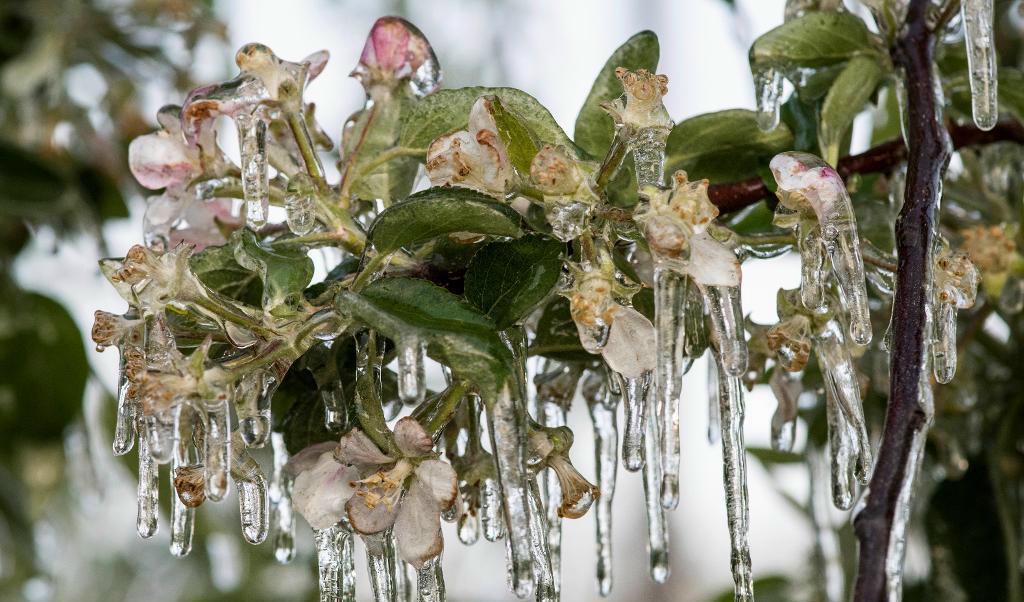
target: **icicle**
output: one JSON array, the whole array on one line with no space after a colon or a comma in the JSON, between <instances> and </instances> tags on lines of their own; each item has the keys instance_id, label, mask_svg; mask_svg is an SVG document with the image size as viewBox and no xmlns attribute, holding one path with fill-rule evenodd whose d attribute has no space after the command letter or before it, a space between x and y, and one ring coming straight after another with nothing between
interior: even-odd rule
<instances>
[{"instance_id":1,"label":"icicle","mask_svg":"<svg viewBox=\"0 0 1024 602\"><path fill-rule=\"evenodd\" d=\"M661 187L664 183L664 174L665 152L667 139L671 129L658 126L639 129L633 137L630 144L633 154L637 183L639 189L649 186Z\"/></svg>"},{"instance_id":2,"label":"icicle","mask_svg":"<svg viewBox=\"0 0 1024 602\"><path fill-rule=\"evenodd\" d=\"M600 596L609 596L613 582L612 545L612 503L615 490L618 455L617 449L618 441L617 412L613 404L604 402L610 399L619 400L609 393L606 388L603 387L593 395L586 395L593 428L594 438L596 475L601 494L597 501L595 514L597 549L597 580Z\"/></svg>"},{"instance_id":3,"label":"icicle","mask_svg":"<svg viewBox=\"0 0 1024 602\"><path fill-rule=\"evenodd\" d=\"M395 574L395 600L398 602L413 602L416 595L416 583L418 580L417 570L408 563L403 560L397 550L397 546L392 545L392 564Z\"/></svg>"},{"instance_id":4,"label":"icicle","mask_svg":"<svg viewBox=\"0 0 1024 602\"><path fill-rule=\"evenodd\" d=\"M550 562L554 591L557 596L560 591L561 553L562 531L562 519L559 515L559 508L562 500L562 496L557 474L553 468L549 468L542 473L543 477L544 495L542 497L547 525L547 546ZM566 425L566 412L562 405L557 402L545 401L542 408L543 425L547 427L561 427ZM578 375L572 378L574 385Z\"/></svg>"},{"instance_id":5,"label":"icicle","mask_svg":"<svg viewBox=\"0 0 1024 602\"><path fill-rule=\"evenodd\" d=\"M740 292L739 286L705 286L700 287L704 298L710 320L711 338L718 350L718 361L727 376L742 376L747 368L748 354L744 331Z\"/></svg>"},{"instance_id":6,"label":"icicle","mask_svg":"<svg viewBox=\"0 0 1024 602\"><path fill-rule=\"evenodd\" d=\"M860 397L860 387L852 357L844 339L843 330L836 319L830 319L815 337L815 349L826 385L826 392L830 403L834 403L841 414L836 420L841 420L848 434L838 434L837 441L845 441L848 436L852 437L851 461L857 480L864 484L868 481L872 463L870 444Z\"/></svg>"},{"instance_id":7,"label":"icicle","mask_svg":"<svg viewBox=\"0 0 1024 602\"><path fill-rule=\"evenodd\" d=\"M238 492L239 506L243 536L251 544L261 544L266 538L269 530L268 509L268 490L266 478L258 464L245 449L245 444L240 433L234 433L232 445L232 467L231 472Z\"/></svg>"},{"instance_id":8,"label":"icicle","mask_svg":"<svg viewBox=\"0 0 1024 602\"><path fill-rule=\"evenodd\" d=\"M826 410L828 429L829 452L831 471L831 484L833 504L840 510L848 510L852 506L855 483L855 463L857 455L857 445L850 426L838 404L837 396L829 394L826 400Z\"/></svg>"},{"instance_id":9,"label":"icicle","mask_svg":"<svg viewBox=\"0 0 1024 602\"><path fill-rule=\"evenodd\" d=\"M367 567L370 577L371 585L374 596L375 602L397 602L396 593L396 568L394 564L394 542L390 530L372 535L362 536L367 555Z\"/></svg>"},{"instance_id":10,"label":"icicle","mask_svg":"<svg viewBox=\"0 0 1024 602\"><path fill-rule=\"evenodd\" d=\"M186 506L175 493L174 485L177 469L186 466L190 463L189 451L192 429L192 409L183 404L176 408L178 415L176 421L178 427L176 433L174 449L169 476L170 480L171 502L171 531L170 552L177 557L183 557L189 554L192 548L195 510Z\"/></svg>"},{"instance_id":11,"label":"icicle","mask_svg":"<svg viewBox=\"0 0 1024 602\"><path fill-rule=\"evenodd\" d=\"M149 317L146 323L145 340L146 369L164 372L174 371L173 354L177 353L174 337L167 324L165 316L158 314ZM150 413L143 416L144 432L147 440L149 453L161 464L169 463L174 452L175 424L175 413L173 407L155 409Z\"/></svg>"},{"instance_id":12,"label":"icicle","mask_svg":"<svg viewBox=\"0 0 1024 602\"><path fill-rule=\"evenodd\" d=\"M545 518L543 505L540 499L536 481L530 478L528 489L528 501L530 516L529 530L531 553L535 587L535 599L539 602L557 602L559 598L559 592L557 580L554 575L548 542L548 526Z\"/></svg>"},{"instance_id":13,"label":"icicle","mask_svg":"<svg viewBox=\"0 0 1024 602\"><path fill-rule=\"evenodd\" d=\"M175 407L170 407L144 417L145 429L149 452L160 465L170 462L174 453L175 426Z\"/></svg>"},{"instance_id":14,"label":"icicle","mask_svg":"<svg viewBox=\"0 0 1024 602\"><path fill-rule=\"evenodd\" d=\"M483 480L480 490L480 502L479 502L483 532L485 539L492 542L499 540L504 536L504 524L502 516L502 506L500 488L497 479L488 477Z\"/></svg>"},{"instance_id":15,"label":"icicle","mask_svg":"<svg viewBox=\"0 0 1024 602\"><path fill-rule=\"evenodd\" d=\"M444 602L446 599L444 581L440 555L426 561L422 567L417 571L417 594L419 602Z\"/></svg>"},{"instance_id":16,"label":"icicle","mask_svg":"<svg viewBox=\"0 0 1024 602\"><path fill-rule=\"evenodd\" d=\"M682 390L682 377L686 367L685 349L686 339L686 325L685 314L688 283L685 278L667 269L655 268L654 279L656 338L655 342L658 361L655 377L657 396L657 414L661 428L662 469L664 478L661 488L662 504L667 509L674 509L678 504L679 494L680 440L679 406Z\"/></svg>"},{"instance_id":17,"label":"icicle","mask_svg":"<svg viewBox=\"0 0 1024 602\"><path fill-rule=\"evenodd\" d=\"M282 433L274 432L272 436L273 462L273 470L268 493L271 514L270 521L273 534L274 554L278 563L286 564L292 561L295 555L295 523L291 497L293 483L291 478L283 469L289 457Z\"/></svg>"},{"instance_id":18,"label":"icicle","mask_svg":"<svg viewBox=\"0 0 1024 602\"><path fill-rule=\"evenodd\" d=\"M423 400L425 393L424 357L425 349L423 342L416 338L410 337L399 342L397 355L398 377L398 387L399 397L405 404L414 404Z\"/></svg>"},{"instance_id":19,"label":"icicle","mask_svg":"<svg viewBox=\"0 0 1024 602\"><path fill-rule=\"evenodd\" d=\"M313 196L307 193L298 192L288 194L285 199L286 220L290 231L297 236L301 236L307 234L312 231L315 225L316 218L315 211L315 200Z\"/></svg>"},{"instance_id":20,"label":"icicle","mask_svg":"<svg viewBox=\"0 0 1024 602\"><path fill-rule=\"evenodd\" d=\"M510 567L513 590L518 598L527 598L533 591L530 528L530 515L528 505L528 477L525 466L526 447L525 440L525 410L505 386L488 410L490 434L497 467L497 478L503 502L510 554Z\"/></svg>"},{"instance_id":21,"label":"icicle","mask_svg":"<svg viewBox=\"0 0 1024 602\"><path fill-rule=\"evenodd\" d=\"M797 230L798 234L798 247L801 264L801 274L800 291L802 304L807 309L813 311L820 311L825 306L825 297L824 244L821 238L821 229L817 224L809 220L803 220Z\"/></svg>"},{"instance_id":22,"label":"icicle","mask_svg":"<svg viewBox=\"0 0 1024 602\"><path fill-rule=\"evenodd\" d=\"M354 600L354 587L353 536L339 524L326 529L314 530L314 536L318 565L320 602L346 602Z\"/></svg>"},{"instance_id":23,"label":"icicle","mask_svg":"<svg viewBox=\"0 0 1024 602\"><path fill-rule=\"evenodd\" d=\"M757 121L759 128L763 131L773 131L778 125L780 120L783 88L783 76L781 72L773 68L754 71L753 75L757 108Z\"/></svg>"},{"instance_id":24,"label":"icicle","mask_svg":"<svg viewBox=\"0 0 1024 602\"><path fill-rule=\"evenodd\" d=\"M719 443L721 432L720 398L719 387L719 367L716 360L708 360L707 365L708 419L707 430L707 439L710 446Z\"/></svg>"},{"instance_id":25,"label":"icicle","mask_svg":"<svg viewBox=\"0 0 1024 602\"><path fill-rule=\"evenodd\" d=\"M830 470L822 452L812 448L809 452L809 497L810 517L815 531L815 558L818 564L816 572L819 577L823 602L841 602L845 584L845 578L839 541L831 520L831 496L818 486L828 478Z\"/></svg>"},{"instance_id":26,"label":"icicle","mask_svg":"<svg viewBox=\"0 0 1024 602\"><path fill-rule=\"evenodd\" d=\"M159 475L158 464L150 452L147 437L139 437L138 460L139 464L137 496L137 530L140 536L144 538L152 537L158 531ZM139 426L141 430L142 425L140 420Z\"/></svg>"},{"instance_id":27,"label":"icicle","mask_svg":"<svg viewBox=\"0 0 1024 602\"><path fill-rule=\"evenodd\" d=\"M622 388L624 392L625 406L625 431L623 435L622 449L622 458L624 467L631 472L639 471L645 463L645 449L644 445L646 416L647 412L647 395L651 378L651 372L646 372L636 378L623 378ZM660 457L651 459L656 463Z\"/></svg>"},{"instance_id":28,"label":"icicle","mask_svg":"<svg viewBox=\"0 0 1024 602\"><path fill-rule=\"evenodd\" d=\"M957 364L956 318L958 309L972 308L976 300L978 283L980 278L979 270L964 251L953 252L947 249L936 253L933 262L934 288L932 308L932 321L931 354L934 374L937 381L944 384L950 382L955 375Z\"/></svg>"},{"instance_id":29,"label":"icicle","mask_svg":"<svg viewBox=\"0 0 1024 602\"><path fill-rule=\"evenodd\" d=\"M748 540L749 518L746 469L746 455L743 437L744 403L741 379L727 374L721 366L721 361L715 353L718 366L718 375L723 466L727 513L731 547L731 560L736 602L754 600L751 564Z\"/></svg>"},{"instance_id":30,"label":"icicle","mask_svg":"<svg viewBox=\"0 0 1024 602\"><path fill-rule=\"evenodd\" d=\"M267 123L261 115L240 113L235 116L241 152L241 166L243 191L246 207L246 221L249 228L258 229L267 224L269 200L269 185L267 169L267 151L266 147Z\"/></svg>"},{"instance_id":31,"label":"icicle","mask_svg":"<svg viewBox=\"0 0 1024 602\"><path fill-rule=\"evenodd\" d=\"M217 502L221 500L227 492L228 482L228 476L231 460L231 427L228 400L230 396L226 390L207 403L206 407L207 419L205 443L206 497L212 501Z\"/></svg>"},{"instance_id":32,"label":"icicle","mask_svg":"<svg viewBox=\"0 0 1024 602\"><path fill-rule=\"evenodd\" d=\"M238 428L246 447L261 448L269 441L272 429L271 405L273 396L278 387L279 380L272 370L259 373L257 394L255 400L255 412L251 415L239 419Z\"/></svg>"},{"instance_id":33,"label":"icicle","mask_svg":"<svg viewBox=\"0 0 1024 602\"><path fill-rule=\"evenodd\" d=\"M973 119L978 128L984 130L991 130L998 120L997 75L996 53L993 26L993 0L962 0L961 9L969 69Z\"/></svg>"},{"instance_id":34,"label":"icicle","mask_svg":"<svg viewBox=\"0 0 1024 602\"><path fill-rule=\"evenodd\" d=\"M948 303L937 303L935 309L936 313L934 326L935 334L931 347L933 362L933 370L937 382L944 384L951 382L955 374L957 365L957 356L956 325L957 309L955 305Z\"/></svg>"},{"instance_id":35,"label":"icicle","mask_svg":"<svg viewBox=\"0 0 1024 602\"><path fill-rule=\"evenodd\" d=\"M801 383L793 374L780 366L776 366L769 380L770 387L777 400L777 408L772 418L771 425L771 441L772 449L779 451L788 452L792 451L795 438L795 432L798 413L798 397L801 391Z\"/></svg>"},{"instance_id":36,"label":"icicle","mask_svg":"<svg viewBox=\"0 0 1024 602\"><path fill-rule=\"evenodd\" d=\"M120 355L118 385L117 411L114 434L113 446L113 453L118 456L126 454L133 448L136 436L136 431L138 407L138 385L129 378L129 373L136 368L130 365L135 361L144 365L144 348L141 343L143 333L141 328L135 327L125 337L119 349Z\"/></svg>"},{"instance_id":37,"label":"icicle","mask_svg":"<svg viewBox=\"0 0 1024 602\"><path fill-rule=\"evenodd\" d=\"M345 425L347 421L346 410L346 401L344 395L344 390L341 381L334 381L321 388L320 394L324 404L325 418L325 425L328 430L335 431L340 431Z\"/></svg>"},{"instance_id":38,"label":"icicle","mask_svg":"<svg viewBox=\"0 0 1024 602\"><path fill-rule=\"evenodd\" d=\"M661 500L661 489L663 478L661 470L661 452L657 420L648 420L646 426L646 435L644 439L645 455L652 460L643 465L644 488L647 517L649 568L652 579L658 583L665 583L670 575L668 540L668 529L664 507Z\"/></svg>"}]
</instances>

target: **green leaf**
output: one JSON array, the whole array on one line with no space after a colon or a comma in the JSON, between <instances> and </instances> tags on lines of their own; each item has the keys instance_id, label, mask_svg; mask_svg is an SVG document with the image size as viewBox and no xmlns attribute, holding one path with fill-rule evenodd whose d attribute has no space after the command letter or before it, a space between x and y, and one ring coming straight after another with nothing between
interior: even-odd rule
<instances>
[{"instance_id":1,"label":"green leaf","mask_svg":"<svg viewBox=\"0 0 1024 602\"><path fill-rule=\"evenodd\" d=\"M1008 67L1000 66L998 73L998 99L1001 112L1009 113L1019 122L1024 123L1024 72Z\"/></svg>"},{"instance_id":2,"label":"green leaf","mask_svg":"<svg viewBox=\"0 0 1024 602\"><path fill-rule=\"evenodd\" d=\"M563 297L557 297L546 306L538 322L537 333L529 349L529 354L542 356L563 361L597 362L598 356L588 353L581 345L577 329L571 317L569 301Z\"/></svg>"},{"instance_id":3,"label":"green leaf","mask_svg":"<svg viewBox=\"0 0 1024 602\"><path fill-rule=\"evenodd\" d=\"M233 244L209 247L192 256L190 260L191 269L203 284L221 294L256 307L261 305L263 287L259 276L254 272L242 267L235 259Z\"/></svg>"},{"instance_id":4,"label":"green leaf","mask_svg":"<svg viewBox=\"0 0 1024 602\"><path fill-rule=\"evenodd\" d=\"M686 170L691 180L707 178L713 181L734 181L757 175L759 167L765 164L777 153L792 149L793 137L788 127L783 122L771 132L764 132L759 129L754 112L740 108L699 115L678 123L673 129L667 142L666 172L670 173L680 169Z\"/></svg>"},{"instance_id":5,"label":"green leaf","mask_svg":"<svg viewBox=\"0 0 1024 602\"><path fill-rule=\"evenodd\" d=\"M795 453L779 451L769 448L747 447L747 452L759 461L766 466L778 464L787 464L802 463L805 459L803 455Z\"/></svg>"},{"instance_id":6,"label":"green leaf","mask_svg":"<svg viewBox=\"0 0 1024 602\"><path fill-rule=\"evenodd\" d=\"M324 404L316 383L308 371L301 368L297 363L288 372L273 397L275 416L284 416L280 421L276 421L275 429L282 433L287 451L293 455L313 444L338 439L341 433L334 433L326 428ZM344 388L347 393L351 393L354 387L354 372L348 376L348 382Z\"/></svg>"},{"instance_id":7,"label":"green leaf","mask_svg":"<svg viewBox=\"0 0 1024 602\"><path fill-rule=\"evenodd\" d=\"M792 150L815 153L818 149L817 125L818 123L819 103L811 103L803 101L798 95L793 95L781 106L781 122L788 126L794 137Z\"/></svg>"},{"instance_id":8,"label":"green leaf","mask_svg":"<svg viewBox=\"0 0 1024 602\"><path fill-rule=\"evenodd\" d=\"M491 112L497 128L498 134L505 146L511 163L521 174L529 174L531 163L538 150L537 143L532 134L519 117L505 107L498 96L488 96Z\"/></svg>"},{"instance_id":9,"label":"green leaf","mask_svg":"<svg viewBox=\"0 0 1024 602\"><path fill-rule=\"evenodd\" d=\"M352 168L353 175L361 172L366 164L374 161L381 152L396 146L404 118L415 106L414 101L404 95L377 102L355 115L352 128L344 138L343 156L358 156L356 163ZM355 181L351 190L356 197L367 199L381 199L396 200L406 197L411 190L419 162L413 157L400 157L378 166ZM358 151L357 155L351 154Z\"/></svg>"},{"instance_id":10,"label":"green leaf","mask_svg":"<svg viewBox=\"0 0 1024 602\"><path fill-rule=\"evenodd\" d=\"M379 252L390 253L406 245L431 239L446 234L458 232L514 237L521 236L521 217L506 204L497 201L492 197L470 189L455 187L434 187L412 195L405 201L392 205L380 213L370 230L369 238Z\"/></svg>"},{"instance_id":11,"label":"green leaf","mask_svg":"<svg viewBox=\"0 0 1024 602\"><path fill-rule=\"evenodd\" d=\"M455 295L427 281L408 278L383 278L372 283L360 293L340 291L336 299L337 309L397 342L414 338L426 343L429 356L449 366L456 377L468 380L477 386L486 399L493 399L510 378L509 367L513 362L510 352L497 336L497 328L491 319Z\"/></svg>"},{"instance_id":12,"label":"green leaf","mask_svg":"<svg viewBox=\"0 0 1024 602\"><path fill-rule=\"evenodd\" d=\"M526 316L539 303L549 295L558 282L562 265L561 256L565 246L561 243L538 234L511 241L492 242L478 252L469 265L465 278L465 295L467 300L490 316L501 330L508 328Z\"/></svg>"},{"instance_id":13,"label":"green leaf","mask_svg":"<svg viewBox=\"0 0 1024 602\"><path fill-rule=\"evenodd\" d=\"M288 306L296 304L301 297L302 292L312 279L314 270L312 260L303 252L299 250L272 249L259 244L253 232L246 228L233 233L231 240L235 258L239 265L257 274L263 284L262 307L267 311L275 315L287 314L293 310Z\"/></svg>"},{"instance_id":14,"label":"green leaf","mask_svg":"<svg viewBox=\"0 0 1024 602\"><path fill-rule=\"evenodd\" d=\"M64 176L39 157L12 143L0 141L0 213L22 217L35 218L51 218L66 207L70 186Z\"/></svg>"},{"instance_id":15,"label":"green leaf","mask_svg":"<svg viewBox=\"0 0 1024 602\"><path fill-rule=\"evenodd\" d=\"M519 116L538 141L555 145L563 145L571 149L577 148L544 106L528 94L518 89L505 87L467 87L458 89L440 90L419 101L402 121L399 144L406 147L425 148L437 137L467 127L470 109L480 96L493 95L500 99L505 108Z\"/></svg>"},{"instance_id":16,"label":"green leaf","mask_svg":"<svg viewBox=\"0 0 1024 602\"><path fill-rule=\"evenodd\" d=\"M862 110L873 94L883 75L882 69L875 58L870 56L859 56L850 60L840 75L836 79L825 98L821 112L820 121L819 142L822 154L830 164L838 163L840 146L855 118Z\"/></svg>"},{"instance_id":17,"label":"green leaf","mask_svg":"<svg viewBox=\"0 0 1024 602\"><path fill-rule=\"evenodd\" d=\"M601 103L610 101L622 95L622 87L615 73L615 68L622 67L632 70L643 68L653 72L657 69L660 51L657 35L650 31L643 31L633 36L613 52L600 71L581 109L576 121L574 135L576 143L593 157L603 157L610 146L614 135L614 126L612 118L600 107Z\"/></svg>"},{"instance_id":18,"label":"green leaf","mask_svg":"<svg viewBox=\"0 0 1024 602\"><path fill-rule=\"evenodd\" d=\"M39 294L7 290L0 305L0 320L5 326L0 332L0 427L6 435L0 445L11 445L19 441L59 441L66 426L79 415L88 371L88 366L82 336L70 314L55 300Z\"/></svg>"},{"instance_id":19,"label":"green leaf","mask_svg":"<svg viewBox=\"0 0 1024 602\"><path fill-rule=\"evenodd\" d=\"M876 51L871 35L862 19L849 12L815 11L787 22L765 33L754 42L749 52L749 60L752 70L758 71L768 68L775 68L787 73L799 68L812 68L823 67L847 60L856 55Z\"/></svg>"}]
</instances>

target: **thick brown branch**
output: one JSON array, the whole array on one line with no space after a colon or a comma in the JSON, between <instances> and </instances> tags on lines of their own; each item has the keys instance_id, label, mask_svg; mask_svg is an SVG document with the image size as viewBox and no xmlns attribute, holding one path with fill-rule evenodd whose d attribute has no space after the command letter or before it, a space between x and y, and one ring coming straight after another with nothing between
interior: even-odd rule
<instances>
[{"instance_id":1,"label":"thick brown branch","mask_svg":"<svg viewBox=\"0 0 1024 602\"><path fill-rule=\"evenodd\" d=\"M875 602L887 599L886 565L894 519L915 433L925 427L926 414L918 402L925 349L926 305L928 301L928 266L931 256L935 215L943 174L951 154L950 138L941 121L932 65L934 36L927 26L928 0L911 0L904 31L893 50L893 61L904 68L907 83L909 150L904 204L896 223L898 266L892 321L893 329L890 376L890 393L881 443L865 501L854 520L855 532L860 544L858 573L854 593L855 602Z\"/></svg>"},{"instance_id":2,"label":"thick brown branch","mask_svg":"<svg viewBox=\"0 0 1024 602\"><path fill-rule=\"evenodd\" d=\"M860 154L846 156L840 160L837 169L844 179L854 174L881 173L889 172L907 158L907 147L901 138L878 145ZM770 196L771 192L758 176L749 179L730 183L715 184L709 187L709 197L723 214L740 210ZM983 131L974 127L950 123L948 129L955 149L976 145L988 144L1001 141L1011 141L1024 144L1024 127L1015 121L1002 122L990 131Z\"/></svg>"}]
</instances>

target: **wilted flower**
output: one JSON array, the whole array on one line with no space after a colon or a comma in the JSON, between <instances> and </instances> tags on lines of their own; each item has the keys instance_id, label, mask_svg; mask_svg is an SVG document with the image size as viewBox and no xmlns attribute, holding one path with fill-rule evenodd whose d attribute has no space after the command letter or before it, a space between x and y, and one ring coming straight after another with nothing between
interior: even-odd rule
<instances>
[{"instance_id":1,"label":"wilted flower","mask_svg":"<svg viewBox=\"0 0 1024 602\"><path fill-rule=\"evenodd\" d=\"M359 467L366 477L352 484L356 489L345 505L353 529L363 534L375 534L393 526L399 552L403 559L418 568L441 552L443 545L440 529L440 515L454 504L457 493L456 473L449 464L432 456L433 441L420 424L410 416L397 421L393 436L402 456L395 458L382 453L363 432L356 429L345 435L335 452L335 457L345 464Z\"/></svg>"},{"instance_id":2,"label":"wilted flower","mask_svg":"<svg viewBox=\"0 0 1024 602\"><path fill-rule=\"evenodd\" d=\"M478 98L470 111L468 129L437 138L429 146L426 158L426 170L433 186L462 186L496 196L503 196L507 190L514 174L505 146L498 134L490 98L485 96Z\"/></svg>"},{"instance_id":3,"label":"wilted flower","mask_svg":"<svg viewBox=\"0 0 1024 602\"><path fill-rule=\"evenodd\" d=\"M407 81L414 95L422 96L432 93L440 86L440 68L431 46L420 30L402 18L390 16L378 19L374 24L367 38L357 66L351 75L360 81L369 97L374 98L383 93L388 93L402 83Z\"/></svg>"},{"instance_id":4,"label":"wilted flower","mask_svg":"<svg viewBox=\"0 0 1024 602\"><path fill-rule=\"evenodd\" d=\"M164 253L150 249L140 245L133 245L123 259L105 259L100 262L101 270L125 301L133 306L160 309L174 298L185 296L195 292L191 289L195 284L188 264L193 250L186 245Z\"/></svg>"},{"instance_id":5,"label":"wilted flower","mask_svg":"<svg viewBox=\"0 0 1024 602\"><path fill-rule=\"evenodd\" d=\"M168 105L160 109L158 116L162 128L155 132L132 139L128 149L129 167L133 175L142 186L154 190L165 188L182 188L202 171L202 167L199 148L187 144L180 127L180 122L177 118L180 112L180 106Z\"/></svg>"},{"instance_id":6,"label":"wilted flower","mask_svg":"<svg viewBox=\"0 0 1024 602\"><path fill-rule=\"evenodd\" d=\"M334 454L338 444L332 441L311 445L290 458L284 469L294 480L292 498L294 507L314 529L326 529L338 523L344 515L346 503L355 490L351 483L358 478L358 471L353 467L339 462Z\"/></svg>"},{"instance_id":7,"label":"wilted flower","mask_svg":"<svg viewBox=\"0 0 1024 602\"><path fill-rule=\"evenodd\" d=\"M689 240L695 234L703 232L718 215L719 210L710 200L707 192L709 183L706 178L692 183L684 170L673 173L672 189L646 188L642 191L648 202L637 211L635 217L636 221L644 226L646 238L655 256L672 258L685 256Z\"/></svg>"},{"instance_id":8,"label":"wilted flower","mask_svg":"<svg viewBox=\"0 0 1024 602\"><path fill-rule=\"evenodd\" d=\"M568 454L573 442L573 432L566 427L547 428L533 422L528 437L528 449L530 456L530 465L533 470L539 471L546 467L554 471L559 481L561 500L557 513L560 517L573 519L582 517L600 495L599 489L580 474L569 459Z\"/></svg>"},{"instance_id":9,"label":"wilted flower","mask_svg":"<svg viewBox=\"0 0 1024 602\"><path fill-rule=\"evenodd\" d=\"M810 332L811 324L810 319L803 315L797 314L781 321L767 331L766 336L769 349L775 353L779 364L783 369L792 372L802 371L808 361L811 348Z\"/></svg>"},{"instance_id":10,"label":"wilted flower","mask_svg":"<svg viewBox=\"0 0 1024 602\"><path fill-rule=\"evenodd\" d=\"M936 255L935 264L934 279L937 299L941 302L955 305L958 309L965 309L973 306L976 299L979 277L979 271L965 252L946 249Z\"/></svg>"},{"instance_id":11,"label":"wilted flower","mask_svg":"<svg viewBox=\"0 0 1024 602\"><path fill-rule=\"evenodd\" d=\"M142 324L142 320L117 315L97 309L94 313L94 322L91 332L92 340L96 343L98 351L103 351L106 347L118 345L121 340L134 328Z\"/></svg>"},{"instance_id":12,"label":"wilted flower","mask_svg":"<svg viewBox=\"0 0 1024 602\"><path fill-rule=\"evenodd\" d=\"M602 105L617 123L627 125L639 129L655 127L660 128L671 128L673 124L663 103L662 99L667 92L668 76L654 74L645 69L638 69L634 72L619 66L614 73L623 85L624 96Z\"/></svg>"}]
</instances>

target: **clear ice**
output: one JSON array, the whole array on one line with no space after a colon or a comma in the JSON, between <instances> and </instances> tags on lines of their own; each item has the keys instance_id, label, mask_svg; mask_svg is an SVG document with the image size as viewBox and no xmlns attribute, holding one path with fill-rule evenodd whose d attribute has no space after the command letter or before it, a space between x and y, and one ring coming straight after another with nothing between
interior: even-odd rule
<instances>
[{"instance_id":1,"label":"clear ice","mask_svg":"<svg viewBox=\"0 0 1024 602\"><path fill-rule=\"evenodd\" d=\"M756 70L753 74L757 110L756 115L758 127L763 131L770 131L775 129L780 121L783 87L783 76L781 72L774 68Z\"/></svg>"},{"instance_id":2,"label":"clear ice","mask_svg":"<svg viewBox=\"0 0 1024 602\"><path fill-rule=\"evenodd\" d=\"M617 406L620 397L611 393L604 385L602 376L591 372L584 384L583 390L591 418L594 438L596 477L601 494L596 503L595 516L595 526L597 549L597 561L596 574L599 593L606 598L611 592L613 581L612 544L612 506L615 490L618 456Z\"/></svg>"},{"instance_id":3,"label":"clear ice","mask_svg":"<svg viewBox=\"0 0 1024 602\"><path fill-rule=\"evenodd\" d=\"M312 231L315 225L316 218L315 211L315 198L310 194L300 193L289 194L285 199L286 220L290 231L297 236L301 236L307 234Z\"/></svg>"},{"instance_id":4,"label":"clear ice","mask_svg":"<svg viewBox=\"0 0 1024 602\"><path fill-rule=\"evenodd\" d=\"M686 347L685 310L688 284L686 278L667 269L655 268L654 278L656 345L658 360L655 373L656 409L660 430L663 480L661 488L662 504L667 509L673 509L678 505L679 495L680 442L680 430L679 407L682 391L682 377L688 366L685 355Z\"/></svg>"},{"instance_id":5,"label":"clear ice","mask_svg":"<svg viewBox=\"0 0 1024 602\"><path fill-rule=\"evenodd\" d=\"M175 493L174 481L177 469L191 463L189 451L191 447L193 413L191 408L182 404L177 407L178 416L176 422L178 426L175 439L174 452L169 473L171 506L171 531L170 552L177 557L183 557L189 554L192 548L192 542L194 530L195 509L187 507Z\"/></svg>"},{"instance_id":6,"label":"clear ice","mask_svg":"<svg viewBox=\"0 0 1024 602\"><path fill-rule=\"evenodd\" d=\"M261 543L266 539L269 529L268 494L268 486L266 478L259 465L246 450L244 441L240 433L235 433L232 442L232 465L231 472L237 489L242 530L243 535L247 542L255 545Z\"/></svg>"},{"instance_id":7,"label":"clear ice","mask_svg":"<svg viewBox=\"0 0 1024 602\"><path fill-rule=\"evenodd\" d=\"M273 465L273 470L268 492L270 507L270 521L273 537L274 554L278 563L285 564L291 562L295 556L295 516L291 498L292 488L292 479L283 469L289 458L282 433L275 431L272 435Z\"/></svg>"},{"instance_id":8,"label":"clear ice","mask_svg":"<svg viewBox=\"0 0 1024 602\"><path fill-rule=\"evenodd\" d=\"M649 371L636 378L623 378L621 386L623 391L625 419L625 430L623 434L622 449L623 466L632 473L641 469L645 463L645 448L644 443L647 418L648 392L651 376ZM657 461L658 457L651 460Z\"/></svg>"},{"instance_id":9,"label":"clear ice","mask_svg":"<svg viewBox=\"0 0 1024 602\"><path fill-rule=\"evenodd\" d=\"M643 464L643 478L647 519L649 566L651 578L658 583L665 583L670 576L668 529L665 511L661 494L663 479L661 461L661 445L659 429L656 420L646 420L646 435L643 442L646 456L651 460Z\"/></svg>"},{"instance_id":10,"label":"clear ice","mask_svg":"<svg viewBox=\"0 0 1024 602\"><path fill-rule=\"evenodd\" d=\"M319 598L321 602L348 602L355 599L354 577L353 535L339 524L329 528L314 531L314 537L318 568Z\"/></svg>"},{"instance_id":11,"label":"clear ice","mask_svg":"<svg viewBox=\"0 0 1024 602\"><path fill-rule=\"evenodd\" d=\"M748 541L749 519L746 468L746 454L743 436L744 409L743 386L740 377L731 376L724 371L719 360L718 374L721 438L723 458L723 472L726 500L726 506L731 547L731 561L735 600L739 602L753 601L753 581Z\"/></svg>"},{"instance_id":12,"label":"clear ice","mask_svg":"<svg viewBox=\"0 0 1024 602\"><path fill-rule=\"evenodd\" d=\"M232 453L230 411L228 401L229 396L226 392L217 395L206 404L207 421L204 453L206 473L205 493L207 498L215 502L222 500L227 491L228 485L228 474L230 469Z\"/></svg>"},{"instance_id":13,"label":"clear ice","mask_svg":"<svg viewBox=\"0 0 1024 602\"><path fill-rule=\"evenodd\" d=\"M425 347L424 343L418 339L410 337L399 342L397 351L398 383L398 391L400 399L405 403L412 404L422 401L426 392L425 381L425 369L424 365Z\"/></svg>"},{"instance_id":14,"label":"clear ice","mask_svg":"<svg viewBox=\"0 0 1024 602\"><path fill-rule=\"evenodd\" d=\"M147 437L140 437L138 447L138 466L137 509L137 531L142 538L149 538L156 534L158 528L159 478L158 464L150 452Z\"/></svg>"},{"instance_id":15,"label":"clear ice","mask_svg":"<svg viewBox=\"0 0 1024 602\"><path fill-rule=\"evenodd\" d=\"M267 165L267 122L258 112L250 114L240 113L234 116L240 144L242 185L246 208L246 224L256 230L267 224L269 204L269 185Z\"/></svg>"},{"instance_id":16,"label":"clear ice","mask_svg":"<svg viewBox=\"0 0 1024 602\"><path fill-rule=\"evenodd\" d=\"M961 0L961 10L969 70L969 81L971 90L973 119L978 128L984 130L992 129L998 120L997 73L997 60L993 27L994 21L993 0Z\"/></svg>"}]
</instances>

